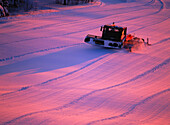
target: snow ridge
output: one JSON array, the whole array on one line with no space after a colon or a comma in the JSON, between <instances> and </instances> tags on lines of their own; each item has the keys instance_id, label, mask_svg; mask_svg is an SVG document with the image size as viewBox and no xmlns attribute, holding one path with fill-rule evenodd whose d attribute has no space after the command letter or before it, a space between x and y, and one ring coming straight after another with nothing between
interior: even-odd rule
<instances>
[{"instance_id":1,"label":"snow ridge","mask_svg":"<svg viewBox=\"0 0 170 125\"><path fill-rule=\"evenodd\" d=\"M135 107L137 107L147 102L160 95L166 93L170 91L170 89L166 89L164 90L159 92L148 97L133 105L132 105L128 111L123 113L119 115L106 118L94 121L91 122L86 125L90 125L95 123L104 121L108 120L117 119L115 118L125 117L131 113L133 113L131 112L137 108Z\"/></svg>"},{"instance_id":2,"label":"snow ridge","mask_svg":"<svg viewBox=\"0 0 170 125\"><path fill-rule=\"evenodd\" d=\"M57 80L61 78L65 77L72 74L84 69L93 64L109 56L111 54L107 54L98 59L80 68L71 72L59 77L48 80L40 84L43 85L41 84L46 84L52 81Z\"/></svg>"},{"instance_id":3,"label":"snow ridge","mask_svg":"<svg viewBox=\"0 0 170 125\"><path fill-rule=\"evenodd\" d=\"M151 45L155 45L163 43L168 41L169 39L170 41L170 38L166 38L162 40L156 43L155 43Z\"/></svg>"},{"instance_id":4,"label":"snow ridge","mask_svg":"<svg viewBox=\"0 0 170 125\"><path fill-rule=\"evenodd\" d=\"M158 0L161 4L161 6L157 13L158 13L163 10L165 5L164 4L162 0Z\"/></svg>"},{"instance_id":5,"label":"snow ridge","mask_svg":"<svg viewBox=\"0 0 170 125\"><path fill-rule=\"evenodd\" d=\"M49 38L53 37L62 36L62 37L66 35L72 35L70 34L80 33L86 31L92 30L96 28L99 28L99 26L96 26L92 27L88 27L86 30L82 29L84 30L80 29L79 31L74 31L67 33L55 35L47 36L37 37L25 39L20 40L6 43L1 43L0 45L13 44L13 43L24 42L32 40L42 39L45 38ZM86 23L86 25L87 25L87 24Z\"/></svg>"},{"instance_id":6,"label":"snow ridge","mask_svg":"<svg viewBox=\"0 0 170 125\"><path fill-rule=\"evenodd\" d=\"M132 33L136 31L138 31L142 29L148 28L152 26L156 25L168 20L170 18L169 17L165 18L165 19L153 24L144 24L146 25L139 28L132 30L129 31L132 32ZM153 45L153 44L152 43L152 45Z\"/></svg>"},{"instance_id":7,"label":"snow ridge","mask_svg":"<svg viewBox=\"0 0 170 125\"><path fill-rule=\"evenodd\" d=\"M150 0L152 1L148 2L150 4L155 2L155 0Z\"/></svg>"},{"instance_id":8,"label":"snow ridge","mask_svg":"<svg viewBox=\"0 0 170 125\"><path fill-rule=\"evenodd\" d=\"M22 88L16 91L11 92L2 94L1 96L2 96L14 93L16 92L25 90L34 86L38 86L49 83L50 82L60 79L73 74L88 67L89 66L90 66L99 61L109 56L111 54L107 54L99 58L94 61L93 61L82 67L78 69L68 73L62 76L61 76L51 79L48 80L39 84L37 84L35 85L22 87Z\"/></svg>"},{"instance_id":9,"label":"snow ridge","mask_svg":"<svg viewBox=\"0 0 170 125\"><path fill-rule=\"evenodd\" d=\"M65 46L67 45L63 46L59 46L45 49L34 51L23 54L9 57L1 59L0 58L0 62L12 60L18 58L28 55L42 52L46 52L52 50L64 48L69 47L76 46L84 44L85 43L76 43L78 44L73 44L69 45Z\"/></svg>"},{"instance_id":10,"label":"snow ridge","mask_svg":"<svg viewBox=\"0 0 170 125\"><path fill-rule=\"evenodd\" d=\"M150 73L152 73L161 68L165 65L169 64L170 60L170 58L167 59L158 65L147 71L129 80L119 84L111 86L108 87L95 90L92 91L72 101L71 102L59 107L54 108L46 110L39 111L26 114L18 117L3 124L8 124L14 122L19 119L29 116L39 113L47 112L55 110L60 110L71 106L77 103L81 100L82 100L95 93L106 90L111 89L115 87L117 87L127 84L143 77L149 74ZM136 104L132 106L129 110L129 111L126 112L120 115L111 117L112 118L107 118L91 122L92 123L88 123L88 124L92 124L96 122L102 121L110 119L113 119L126 116L127 115L133 111L136 107L148 101L157 96L166 92L170 91L169 87L168 89L162 91L151 96L150 96ZM30 87L25 87L25 88L18 90L20 91L24 90Z\"/></svg>"}]
</instances>

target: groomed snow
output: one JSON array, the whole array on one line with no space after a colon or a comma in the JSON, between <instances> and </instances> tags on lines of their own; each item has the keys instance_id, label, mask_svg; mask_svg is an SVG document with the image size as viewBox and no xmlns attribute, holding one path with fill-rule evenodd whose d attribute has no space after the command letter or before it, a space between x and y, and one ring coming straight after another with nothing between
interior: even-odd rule
<instances>
[{"instance_id":1,"label":"groomed snow","mask_svg":"<svg viewBox=\"0 0 170 125\"><path fill-rule=\"evenodd\" d=\"M0 19L0 117L0 124L23 125L36 125L40 124L47 125L170 125L170 108L170 89L169 85L170 77L170 51L169 47L170 43L170 32L169 27L170 19L169 0L127 0L127 3L122 0L103 0L100 2L73 6L59 7L46 11L39 11L28 15L7 17ZM147 46L134 51L131 53L126 50L106 49L94 46L84 43L84 39L87 34L101 35L100 26L106 24L110 24L114 21L117 25L128 27L128 33L133 33L137 36L150 39L151 46Z\"/></svg>"}]
</instances>

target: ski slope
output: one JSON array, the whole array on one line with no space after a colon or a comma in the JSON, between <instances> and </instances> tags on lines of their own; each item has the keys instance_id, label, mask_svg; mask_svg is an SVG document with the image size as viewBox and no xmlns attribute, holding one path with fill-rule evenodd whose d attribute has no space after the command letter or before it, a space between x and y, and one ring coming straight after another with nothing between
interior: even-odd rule
<instances>
[{"instance_id":1,"label":"ski slope","mask_svg":"<svg viewBox=\"0 0 170 125\"><path fill-rule=\"evenodd\" d=\"M100 2L82 5L61 7L56 7L52 10L41 13L38 12L31 15L16 16L0 19L0 117L0 124L5 125L76 125L170 125L170 106L170 88L169 84L170 78L170 30L169 26L170 20L170 4L169 0L128 0L124 2L120 0L103 0ZM110 24L113 22L120 26L128 26L128 33L133 33L137 36L150 39L151 46L147 46L134 51L130 54L127 50L107 49L94 46L84 43L84 39L87 34L101 35L100 26L106 24Z\"/></svg>"}]
</instances>

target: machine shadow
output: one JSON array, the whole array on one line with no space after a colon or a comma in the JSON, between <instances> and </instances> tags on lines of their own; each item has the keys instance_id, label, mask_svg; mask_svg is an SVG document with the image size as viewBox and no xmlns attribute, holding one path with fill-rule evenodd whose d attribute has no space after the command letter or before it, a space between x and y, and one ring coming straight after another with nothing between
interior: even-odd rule
<instances>
[{"instance_id":1,"label":"machine shadow","mask_svg":"<svg viewBox=\"0 0 170 125\"><path fill-rule=\"evenodd\" d=\"M42 72L50 71L62 68L69 67L75 65L81 64L82 63L99 57L109 53L114 53L118 52L113 49L106 49L99 47L84 44L80 46L71 47L58 52L51 53L46 55L36 57L22 61L7 65L3 66L0 66L0 75L6 74L9 73L20 72L24 71L26 74L30 74ZM22 73L21 74L22 76Z\"/></svg>"}]
</instances>

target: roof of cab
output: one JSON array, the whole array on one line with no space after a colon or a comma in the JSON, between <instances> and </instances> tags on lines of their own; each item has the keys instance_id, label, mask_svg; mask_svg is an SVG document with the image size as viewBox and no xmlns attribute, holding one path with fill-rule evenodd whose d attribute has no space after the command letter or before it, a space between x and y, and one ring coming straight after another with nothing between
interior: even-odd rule
<instances>
[{"instance_id":1,"label":"roof of cab","mask_svg":"<svg viewBox=\"0 0 170 125\"><path fill-rule=\"evenodd\" d=\"M106 27L119 29L127 29L127 27L116 26L115 24L110 24L112 25L108 24L103 26Z\"/></svg>"}]
</instances>

